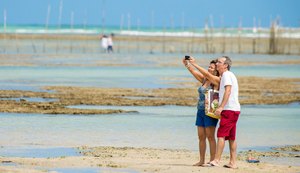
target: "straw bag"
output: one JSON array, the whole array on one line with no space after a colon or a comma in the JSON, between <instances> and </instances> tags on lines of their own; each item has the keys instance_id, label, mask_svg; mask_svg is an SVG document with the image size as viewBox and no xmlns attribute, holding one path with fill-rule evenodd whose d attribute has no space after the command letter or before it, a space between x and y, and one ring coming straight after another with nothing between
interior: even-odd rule
<instances>
[{"instance_id":1,"label":"straw bag","mask_svg":"<svg viewBox=\"0 0 300 173\"><path fill-rule=\"evenodd\" d=\"M221 116L219 115L215 115L215 112L218 107L219 103L219 92L216 90L210 89L206 91L205 96L205 112L207 116L217 119L220 119Z\"/></svg>"}]
</instances>

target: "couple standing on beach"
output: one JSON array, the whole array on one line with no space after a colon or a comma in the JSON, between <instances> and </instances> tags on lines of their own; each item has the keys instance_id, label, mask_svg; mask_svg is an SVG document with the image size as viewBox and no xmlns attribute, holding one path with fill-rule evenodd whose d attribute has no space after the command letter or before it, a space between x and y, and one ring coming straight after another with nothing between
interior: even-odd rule
<instances>
[{"instance_id":1,"label":"couple standing on beach","mask_svg":"<svg viewBox=\"0 0 300 173\"><path fill-rule=\"evenodd\" d=\"M219 166L220 159L225 145L225 140L229 140L230 156L230 162L223 166L227 168L237 168L236 161L237 154L236 152L237 146L235 138L236 136L236 125L240 112L240 104L238 98L238 83L236 77L230 70L232 63L231 59L225 55L215 60L211 60L208 70L196 64L195 58L191 57L187 59L183 59L183 63L193 76L203 84L198 88L199 95L199 99L197 107L198 111L197 112L196 124L198 132L199 143L200 161L193 166ZM219 105L214 114L221 116L219 126L217 133L218 141L215 140L215 131L218 120L210 117L205 114L205 92L210 89L219 90ZM208 139L210 150L210 162L205 163L206 139Z\"/></svg>"},{"instance_id":2,"label":"couple standing on beach","mask_svg":"<svg viewBox=\"0 0 300 173\"><path fill-rule=\"evenodd\" d=\"M105 35L101 35L101 45L104 51L104 52L108 53L112 53L113 51L113 41L112 39L114 35L112 32L109 36Z\"/></svg>"}]
</instances>

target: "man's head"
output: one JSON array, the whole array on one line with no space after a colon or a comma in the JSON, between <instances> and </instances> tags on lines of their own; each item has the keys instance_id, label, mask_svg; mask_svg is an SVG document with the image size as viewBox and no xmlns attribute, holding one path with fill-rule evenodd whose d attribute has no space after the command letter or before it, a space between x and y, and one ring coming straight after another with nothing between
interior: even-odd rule
<instances>
[{"instance_id":1,"label":"man's head","mask_svg":"<svg viewBox=\"0 0 300 173\"><path fill-rule=\"evenodd\" d=\"M219 58L218 57L217 66L217 71L218 69L219 73L222 73L227 70L229 71L231 67L232 63L231 59L227 56L223 56Z\"/></svg>"}]
</instances>

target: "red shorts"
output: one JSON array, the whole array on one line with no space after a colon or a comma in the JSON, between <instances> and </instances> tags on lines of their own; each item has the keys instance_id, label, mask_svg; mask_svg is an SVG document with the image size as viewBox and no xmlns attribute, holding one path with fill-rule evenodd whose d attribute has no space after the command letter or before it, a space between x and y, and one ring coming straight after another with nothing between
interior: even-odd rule
<instances>
[{"instance_id":1,"label":"red shorts","mask_svg":"<svg viewBox=\"0 0 300 173\"><path fill-rule=\"evenodd\" d=\"M219 127L217 133L217 137L225 137L225 140L235 140L236 134L236 124L238 120L240 112L240 111L223 110L221 113L221 117Z\"/></svg>"}]
</instances>

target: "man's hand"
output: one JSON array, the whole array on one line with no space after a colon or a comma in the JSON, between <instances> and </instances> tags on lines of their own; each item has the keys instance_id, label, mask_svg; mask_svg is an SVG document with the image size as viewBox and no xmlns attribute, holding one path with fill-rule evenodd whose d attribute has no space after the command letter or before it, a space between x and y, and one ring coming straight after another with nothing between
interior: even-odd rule
<instances>
[{"instance_id":1,"label":"man's hand","mask_svg":"<svg viewBox=\"0 0 300 173\"><path fill-rule=\"evenodd\" d=\"M220 116L222 111L223 111L223 107L218 107L215 112L215 116L216 115Z\"/></svg>"}]
</instances>

